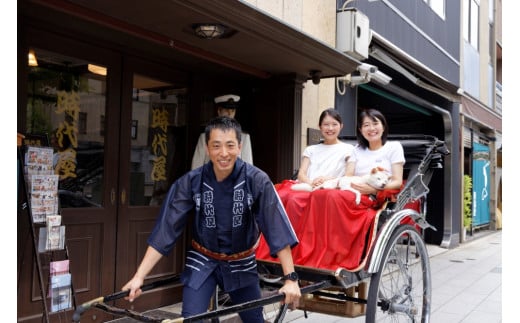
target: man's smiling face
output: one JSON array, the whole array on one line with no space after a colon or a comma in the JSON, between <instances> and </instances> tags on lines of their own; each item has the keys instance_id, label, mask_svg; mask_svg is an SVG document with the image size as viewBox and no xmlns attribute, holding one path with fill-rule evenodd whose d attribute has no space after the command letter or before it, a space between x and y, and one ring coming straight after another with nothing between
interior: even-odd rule
<instances>
[{"instance_id":1,"label":"man's smiling face","mask_svg":"<svg viewBox=\"0 0 520 323\"><path fill-rule=\"evenodd\" d=\"M208 154L213 164L213 168L218 181L221 181L231 174L237 159L240 154L241 149L241 145L238 141L236 133L234 129L224 131L220 129L211 129L210 136L207 146Z\"/></svg>"}]
</instances>

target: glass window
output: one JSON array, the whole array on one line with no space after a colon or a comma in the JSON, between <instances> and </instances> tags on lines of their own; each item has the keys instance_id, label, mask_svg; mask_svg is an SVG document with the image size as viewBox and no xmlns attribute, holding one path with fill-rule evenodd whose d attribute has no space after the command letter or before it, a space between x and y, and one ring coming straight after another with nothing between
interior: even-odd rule
<instances>
[{"instance_id":1,"label":"glass window","mask_svg":"<svg viewBox=\"0 0 520 323\"><path fill-rule=\"evenodd\" d=\"M479 4L478 0L463 0L463 35L465 40L472 45L475 49L479 50L479 40L478 42L479 34Z\"/></svg>"},{"instance_id":2,"label":"glass window","mask_svg":"<svg viewBox=\"0 0 520 323\"><path fill-rule=\"evenodd\" d=\"M427 3L436 14L443 19L445 19L445 0L422 0Z\"/></svg>"},{"instance_id":3,"label":"glass window","mask_svg":"<svg viewBox=\"0 0 520 323\"><path fill-rule=\"evenodd\" d=\"M470 41L471 45L477 49L479 48L479 43L478 39L479 35L479 5L475 0L471 0L470 5Z\"/></svg>"},{"instance_id":4,"label":"glass window","mask_svg":"<svg viewBox=\"0 0 520 323\"><path fill-rule=\"evenodd\" d=\"M464 0L462 1L463 5L463 18L462 16L463 22L463 26L462 24L463 30L463 34L464 40L468 41L469 42L469 2L470 1L472 0Z\"/></svg>"},{"instance_id":5,"label":"glass window","mask_svg":"<svg viewBox=\"0 0 520 323\"><path fill-rule=\"evenodd\" d=\"M129 204L133 206L152 205L160 205L172 182L185 172L186 166L182 164L185 159L184 145L186 138L185 124L186 114L186 89L181 86L168 82L136 74L134 80L132 111L132 119L130 131L131 144L130 195Z\"/></svg>"},{"instance_id":6,"label":"glass window","mask_svg":"<svg viewBox=\"0 0 520 323\"><path fill-rule=\"evenodd\" d=\"M488 14L489 22L492 24L494 21L494 6L495 0L489 0L488 5Z\"/></svg>"},{"instance_id":7,"label":"glass window","mask_svg":"<svg viewBox=\"0 0 520 323\"><path fill-rule=\"evenodd\" d=\"M59 189L60 207L100 207L102 203L104 164L104 137L100 129L99 118L105 114L106 104L106 68L104 76L89 71L88 62L56 53L34 48L31 52L35 59L29 65L27 112L26 129L28 134L41 135L46 135L50 144L54 149L53 165L55 173L60 175Z\"/></svg>"}]
</instances>

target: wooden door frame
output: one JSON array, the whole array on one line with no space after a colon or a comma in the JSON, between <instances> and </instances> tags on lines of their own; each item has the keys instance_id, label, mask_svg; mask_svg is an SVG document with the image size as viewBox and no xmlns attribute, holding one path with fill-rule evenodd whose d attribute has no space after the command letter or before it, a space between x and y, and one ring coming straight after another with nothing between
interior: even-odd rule
<instances>
[{"instance_id":1,"label":"wooden door frame","mask_svg":"<svg viewBox=\"0 0 520 323\"><path fill-rule=\"evenodd\" d=\"M168 67L165 65L130 56L125 56L121 84L122 92L121 101L122 105L120 119L120 135L121 141L119 154L121 158L119 182L120 191L118 193L119 212L118 216L115 289L119 289L131 279L144 255L147 246L146 241L154 225L161 206L130 206L128 197L123 201L122 195L129 196L130 188L130 175L131 133L130 128L123 125L131 125L132 119L132 94L134 74L139 74L154 78L188 85L188 74ZM161 260L154 268L145 281L145 283L179 273L183 270L186 244L182 239L176 245L171 254ZM133 308L140 311L170 304L180 301L182 295L180 283L176 285L148 292L155 295L148 295L139 298L132 303ZM129 305L122 300L116 303L121 306Z\"/></svg>"}]
</instances>

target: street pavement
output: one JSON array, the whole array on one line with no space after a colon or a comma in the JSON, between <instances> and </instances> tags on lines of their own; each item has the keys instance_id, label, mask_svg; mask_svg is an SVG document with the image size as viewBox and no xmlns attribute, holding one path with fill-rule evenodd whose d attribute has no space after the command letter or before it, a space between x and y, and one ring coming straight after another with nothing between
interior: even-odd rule
<instances>
[{"instance_id":1,"label":"street pavement","mask_svg":"<svg viewBox=\"0 0 520 323\"><path fill-rule=\"evenodd\" d=\"M430 323L513 323L520 322L520 318L515 319L510 316L505 321L506 313L503 317L502 294L502 230L497 231L488 231L476 236L454 248L448 249L433 245L427 245L429 255L432 281L432 310ZM348 318L318 313L307 312L307 318L301 309L287 312L283 322L300 323L334 323L338 322L353 323L365 323L365 317ZM515 277L508 280L508 291L513 290L510 301L513 306L506 309L515 312L516 300L513 285L516 281L520 281L520 277ZM220 322L231 323L237 323L241 322L236 313L227 317L220 318ZM170 306L159 309L171 313L180 313L181 302ZM128 318L113 321L121 323L134 322L134 320Z\"/></svg>"},{"instance_id":2,"label":"street pavement","mask_svg":"<svg viewBox=\"0 0 520 323\"><path fill-rule=\"evenodd\" d=\"M453 249L447 249L436 246L428 245L432 280L432 308L431 323L501 323L506 321L502 319L502 231L493 231L482 236L466 242ZM357 323L365 323L365 317L349 318L307 312L309 317L305 318L302 311L296 310L288 313L283 322L300 323L311 323L315 322L326 323L340 322ZM507 321L507 322L520 322L519 318Z\"/></svg>"}]
</instances>

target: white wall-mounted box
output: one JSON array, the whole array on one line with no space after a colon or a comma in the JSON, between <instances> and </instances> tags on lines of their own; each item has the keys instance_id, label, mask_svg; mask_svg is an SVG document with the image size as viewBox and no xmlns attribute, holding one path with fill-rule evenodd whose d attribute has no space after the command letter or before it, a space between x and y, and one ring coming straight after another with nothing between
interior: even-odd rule
<instances>
[{"instance_id":1,"label":"white wall-mounted box","mask_svg":"<svg viewBox=\"0 0 520 323\"><path fill-rule=\"evenodd\" d=\"M354 8L350 8L337 13L336 28L336 49L337 49L359 60L367 59L369 55L368 52L369 46L371 39L371 34L369 26L369 20L367 16Z\"/></svg>"}]
</instances>

